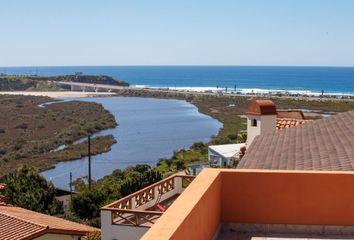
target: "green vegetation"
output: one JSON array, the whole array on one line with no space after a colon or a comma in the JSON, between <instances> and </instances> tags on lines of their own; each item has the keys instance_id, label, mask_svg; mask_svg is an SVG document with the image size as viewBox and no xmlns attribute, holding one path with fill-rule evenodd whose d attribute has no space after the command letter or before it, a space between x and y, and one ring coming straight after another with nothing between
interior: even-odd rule
<instances>
[{"instance_id":1,"label":"green vegetation","mask_svg":"<svg viewBox=\"0 0 354 240\"><path fill-rule=\"evenodd\" d=\"M156 167L152 168L147 165L137 165L123 170L117 169L107 176L93 183L91 192L88 188L85 178L77 179L74 183L75 190L81 193L74 196L70 212L63 213L62 217L95 226L99 226L100 207L105 205L158 181L167 176L178 171L184 170L189 163L199 163L207 161L207 146L213 144L237 143L246 141L246 121L244 117L248 103L253 98L241 96L190 94L185 93L144 90L129 90L117 91L124 96L133 96L184 99L197 106L200 112L209 115L223 123L223 127L217 136L213 136L209 143L197 142L188 149L179 150L174 152L172 158L160 159ZM12 122L6 126L5 120L1 125L0 136L6 136L11 133L12 139L17 139L12 144L10 149L18 154L24 148L25 142L21 137L27 135L33 137L42 130L47 129L53 130L52 121L58 126L58 120L63 118L71 124L65 126L63 133L58 129L59 139L55 138L55 144L48 145L52 147L41 146L44 152L55 146L59 146L64 143L70 143L76 138L109 126L98 120L102 119L96 115L90 115L89 111L81 110L86 107L77 103L67 108L63 104L56 110L58 104L44 108L45 112L36 113L44 120L39 123L27 120L33 111L21 112L28 107L28 102L14 101L14 109L23 115L19 118L11 116L7 120ZM278 108L287 109L311 109L336 112L354 109L354 101L321 100L273 98ZM32 177L24 181L16 181L22 177L12 177L13 185L17 186L17 193L29 182L36 182L32 190L42 185L53 186L37 177ZM69 152L60 152L49 154L45 156L56 161L62 158L68 159ZM74 110L76 104L80 105L80 111L84 112L86 122L80 122L80 118L67 120L67 116L82 116ZM79 155L84 154L86 144L82 143L72 149L69 148L65 151L74 152ZM52 213L54 204L47 200L48 204L37 210ZM109 136L96 140L100 143L107 141L109 145L114 139ZM20 203L21 194L12 194L15 205ZM0 158L8 153L8 149L0 148ZM34 158L30 162L39 163L41 158ZM33 207L25 201L22 205L27 208ZM62 111L68 115L57 114ZM52 190L47 190L52 197ZM4 102L9 101L5 97ZM0 110L2 102L0 98ZM15 136L13 130L17 131ZM43 138L50 138L49 135Z\"/></svg>"},{"instance_id":2,"label":"green vegetation","mask_svg":"<svg viewBox=\"0 0 354 240\"><path fill-rule=\"evenodd\" d=\"M150 185L162 179L162 175L154 170L148 165L138 165L122 170L118 169L113 171L113 173L97 181L92 183L92 190L90 191L85 183L85 179L79 178L74 182L75 190L81 192L73 198L72 205L70 213L66 213L66 217L71 216L70 219L84 219L87 224L98 227L100 226L100 207L115 201L120 198L128 195L140 189Z\"/></svg>"},{"instance_id":3,"label":"green vegetation","mask_svg":"<svg viewBox=\"0 0 354 240\"><path fill-rule=\"evenodd\" d=\"M8 203L17 206L44 213L49 214L98 227L100 226L100 208L105 205L115 201L120 198L128 195L140 189L150 185L162 179L162 175L153 169L148 165L143 164L130 167L124 170L116 169L112 174L92 183L92 190L89 190L86 182L86 178L79 178L73 183L74 189L80 193L74 195L70 211L63 213L62 206L59 201L55 199L55 189L52 183L43 178L35 168L24 166L15 171L4 176L2 182L6 183L7 187L4 192Z\"/></svg>"},{"instance_id":4,"label":"green vegetation","mask_svg":"<svg viewBox=\"0 0 354 240\"><path fill-rule=\"evenodd\" d=\"M87 236L82 239L89 240L101 240L101 233L99 232L94 232L87 235Z\"/></svg>"},{"instance_id":5,"label":"green vegetation","mask_svg":"<svg viewBox=\"0 0 354 240\"><path fill-rule=\"evenodd\" d=\"M47 182L45 178L40 175L36 169L24 166L9 174L4 177L3 182L8 185L4 192L6 199L7 203L17 206L29 209L31 210L48 214L57 214L62 211L62 207L59 201L55 199L55 188L51 182Z\"/></svg>"},{"instance_id":6,"label":"green vegetation","mask_svg":"<svg viewBox=\"0 0 354 240\"><path fill-rule=\"evenodd\" d=\"M84 143L70 146L62 151L54 152L49 152L64 144L68 145L88 135L99 131L117 126L114 116L100 105L96 103L73 101L47 105L43 107L37 106L46 102L54 101L55 100L47 97L17 96L0 95L0 112L5 114L0 114L0 176L10 172L17 168L18 166L27 164L36 167L40 170L46 169L52 167L57 161L77 159L86 155L87 151ZM106 136L93 139L93 154L101 153L109 150L111 145L115 143L113 136Z\"/></svg>"},{"instance_id":7,"label":"green vegetation","mask_svg":"<svg viewBox=\"0 0 354 240\"><path fill-rule=\"evenodd\" d=\"M109 76L99 75L74 75L52 76L18 75L4 75L0 77L0 91L56 91L65 90L65 88L57 86L54 82L77 82L84 83L103 84L121 86L130 86L127 82L115 80Z\"/></svg>"},{"instance_id":8,"label":"green vegetation","mask_svg":"<svg viewBox=\"0 0 354 240\"><path fill-rule=\"evenodd\" d=\"M210 142L206 144L202 143L196 143L188 149L175 151L172 157L167 159L160 159L157 165L156 170L162 173L166 176L179 170L183 170L189 163L201 163L207 161L207 145L225 144L245 142L247 137L246 128L247 128L245 115L249 101L258 97L257 96L223 95L197 93L174 91L166 91L147 89L141 90L129 89L117 90L117 94L122 96L147 97L185 100L195 105L200 112L210 116L220 121L223 125L217 136L213 136ZM273 97L271 98L279 109L299 109L320 110L326 112L340 112L354 109L354 100L323 99L313 99L302 97L295 97L291 98L283 97Z\"/></svg>"}]
</instances>

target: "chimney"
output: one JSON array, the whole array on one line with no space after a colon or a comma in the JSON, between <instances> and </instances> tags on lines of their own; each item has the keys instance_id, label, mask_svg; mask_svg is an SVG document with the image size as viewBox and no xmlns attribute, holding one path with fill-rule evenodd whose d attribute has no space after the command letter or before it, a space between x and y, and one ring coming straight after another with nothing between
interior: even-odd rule
<instances>
[{"instance_id":1,"label":"chimney","mask_svg":"<svg viewBox=\"0 0 354 240\"><path fill-rule=\"evenodd\" d=\"M272 132L276 130L276 121L277 113L275 105L273 101L269 100L252 100L249 105L246 113L247 119L247 138L246 145L250 145L256 136L258 135Z\"/></svg>"}]
</instances>

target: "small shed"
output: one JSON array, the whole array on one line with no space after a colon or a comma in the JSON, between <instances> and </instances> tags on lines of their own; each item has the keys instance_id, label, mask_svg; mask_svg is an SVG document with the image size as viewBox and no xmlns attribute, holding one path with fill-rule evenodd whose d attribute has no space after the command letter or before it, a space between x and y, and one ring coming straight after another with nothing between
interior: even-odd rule
<instances>
[{"instance_id":1,"label":"small shed","mask_svg":"<svg viewBox=\"0 0 354 240\"><path fill-rule=\"evenodd\" d=\"M209 146L208 149L208 159L210 163L211 166L220 167L231 167L235 165L235 161L239 161L240 157L239 155L241 147L245 146L245 143L241 143L237 144L231 144L217 145Z\"/></svg>"}]
</instances>

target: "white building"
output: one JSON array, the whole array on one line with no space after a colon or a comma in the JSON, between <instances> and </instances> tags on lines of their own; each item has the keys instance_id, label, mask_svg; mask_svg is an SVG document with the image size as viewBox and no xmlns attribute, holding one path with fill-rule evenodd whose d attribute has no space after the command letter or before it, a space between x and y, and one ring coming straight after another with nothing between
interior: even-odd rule
<instances>
[{"instance_id":1,"label":"white building","mask_svg":"<svg viewBox=\"0 0 354 240\"><path fill-rule=\"evenodd\" d=\"M250 145L255 137L258 135L272 132L276 130L276 123L277 113L275 105L273 101L269 100L252 100L249 105L246 113L247 119L247 138L246 145Z\"/></svg>"},{"instance_id":2,"label":"white building","mask_svg":"<svg viewBox=\"0 0 354 240\"><path fill-rule=\"evenodd\" d=\"M136 240L141 238L155 223L164 213L169 207L187 187L193 180L195 176L181 175L175 174L149 186L101 208L101 226L102 240Z\"/></svg>"},{"instance_id":3,"label":"white building","mask_svg":"<svg viewBox=\"0 0 354 240\"><path fill-rule=\"evenodd\" d=\"M239 161L240 148L244 146L245 144L246 143L242 143L238 144L231 144L217 145L209 146L208 149L208 159L212 167L213 166L226 167L235 165L235 161Z\"/></svg>"},{"instance_id":4,"label":"white building","mask_svg":"<svg viewBox=\"0 0 354 240\"><path fill-rule=\"evenodd\" d=\"M277 111L274 102L270 100L252 100L249 105L246 113L247 121L247 140L245 143L233 144L217 145L209 146L208 151L208 158L211 165L221 167L233 167L240 159L242 154L241 151L246 151L247 147L250 146L256 136L273 132L276 130L296 126L305 123L303 112L294 110L288 111Z\"/></svg>"}]
</instances>

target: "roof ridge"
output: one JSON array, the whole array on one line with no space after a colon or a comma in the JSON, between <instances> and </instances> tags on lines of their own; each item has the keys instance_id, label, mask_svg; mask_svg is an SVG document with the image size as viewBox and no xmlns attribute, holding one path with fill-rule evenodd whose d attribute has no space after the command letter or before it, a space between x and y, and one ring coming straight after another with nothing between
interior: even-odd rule
<instances>
[{"instance_id":1,"label":"roof ridge","mask_svg":"<svg viewBox=\"0 0 354 240\"><path fill-rule=\"evenodd\" d=\"M304 119L290 118L286 118L278 117L275 119L280 120L288 120L303 121L315 121L312 119Z\"/></svg>"}]
</instances>

